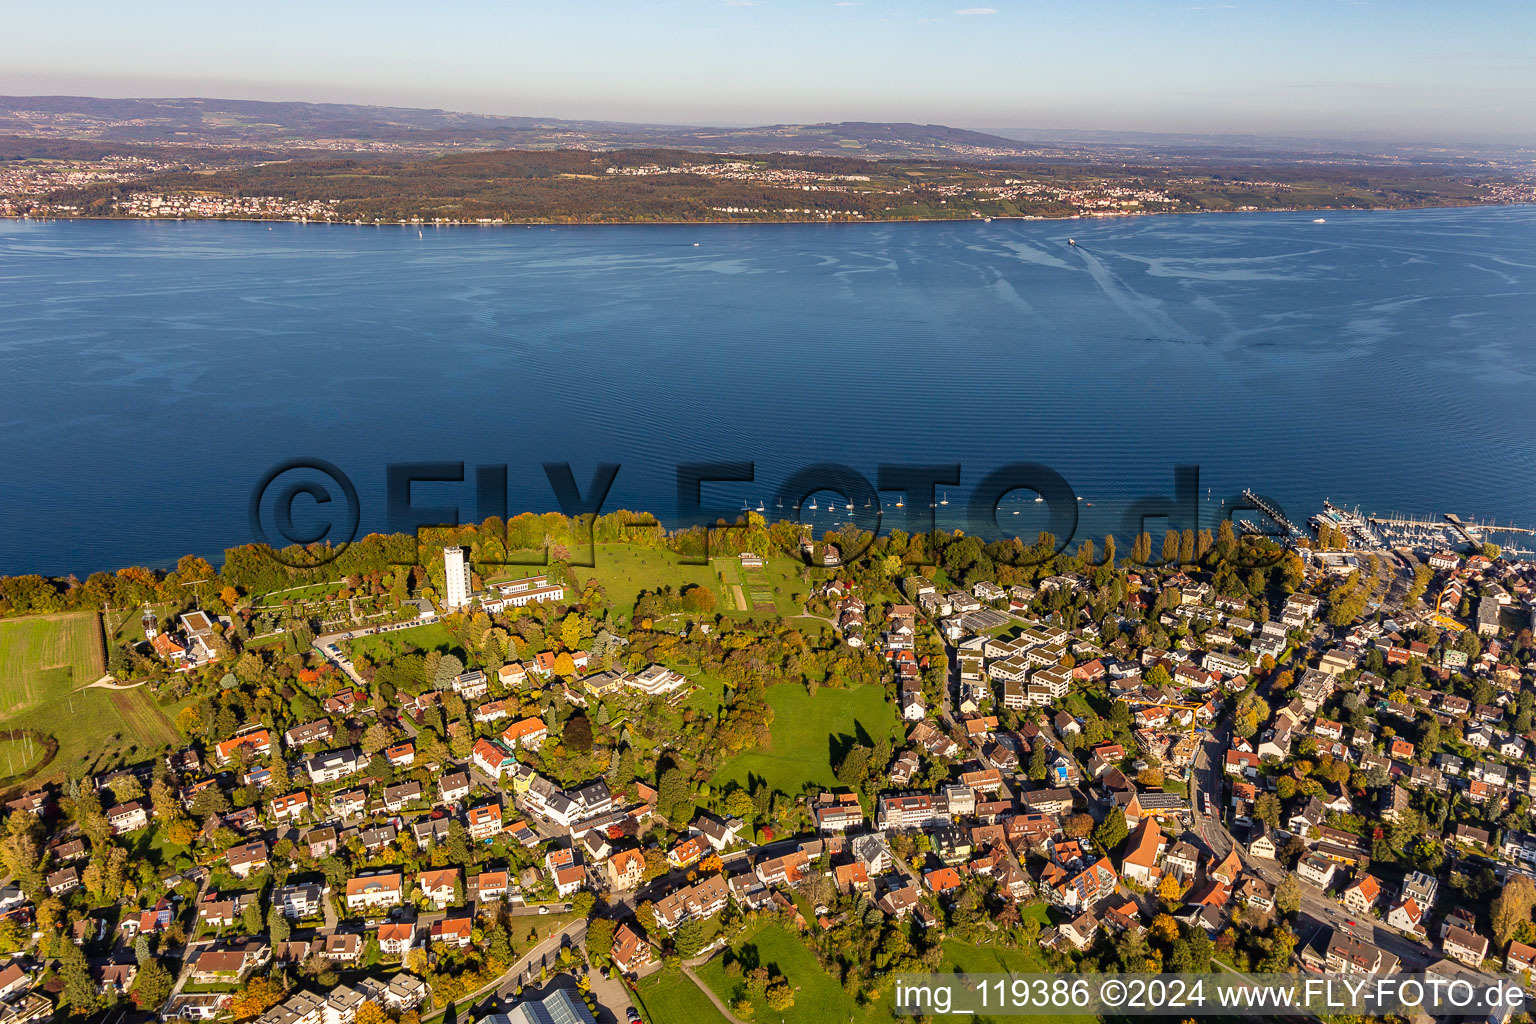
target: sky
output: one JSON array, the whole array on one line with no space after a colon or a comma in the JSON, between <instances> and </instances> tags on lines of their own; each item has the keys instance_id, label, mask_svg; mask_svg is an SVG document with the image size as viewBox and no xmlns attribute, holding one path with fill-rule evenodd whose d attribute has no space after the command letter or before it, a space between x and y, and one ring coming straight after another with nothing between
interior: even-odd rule
<instances>
[{"instance_id":1,"label":"sky","mask_svg":"<svg viewBox=\"0 0 1536 1024\"><path fill-rule=\"evenodd\" d=\"M267 0L255 6L148 0L126 6L92 0L11 5L0 40L0 93L120 96L207 96L437 107L481 113L686 124L738 125L849 120L937 122L1019 138L1042 129L1313 135L1448 142L1536 142L1536 3L1495 0L1265 0L1261 2L930 0L421 0Z\"/></svg>"}]
</instances>

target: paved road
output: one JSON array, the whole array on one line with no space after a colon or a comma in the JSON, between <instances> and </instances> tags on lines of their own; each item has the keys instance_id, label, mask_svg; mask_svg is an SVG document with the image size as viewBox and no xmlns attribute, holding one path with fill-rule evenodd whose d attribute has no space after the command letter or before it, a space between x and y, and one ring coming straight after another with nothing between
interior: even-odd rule
<instances>
[{"instance_id":1,"label":"paved road","mask_svg":"<svg viewBox=\"0 0 1536 1024\"><path fill-rule=\"evenodd\" d=\"M184 945L182 953L183 968L167 1001L179 994L185 984L189 981L192 971L193 962L197 956L196 948L203 945L212 946L212 940L204 940L200 942L189 942ZM196 895L191 902L194 908L201 902L212 879L211 871L204 879Z\"/></svg>"},{"instance_id":2,"label":"paved road","mask_svg":"<svg viewBox=\"0 0 1536 1024\"><path fill-rule=\"evenodd\" d=\"M554 964L561 948L566 945L578 947L585 942L587 921L583 919L570 924L541 943L521 958L498 979L457 1002L461 1006L470 1005L472 1009L467 1014L468 1019L476 1020L511 1006L517 1001L515 991L532 981L536 982L541 967ZM467 1012L461 1010L461 1020Z\"/></svg>"}]
</instances>

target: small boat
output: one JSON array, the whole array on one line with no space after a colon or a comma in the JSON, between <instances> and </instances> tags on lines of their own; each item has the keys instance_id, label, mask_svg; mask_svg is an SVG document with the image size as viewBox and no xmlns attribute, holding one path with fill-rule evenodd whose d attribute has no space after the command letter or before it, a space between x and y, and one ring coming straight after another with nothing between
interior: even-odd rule
<instances>
[{"instance_id":1,"label":"small boat","mask_svg":"<svg viewBox=\"0 0 1536 1024\"><path fill-rule=\"evenodd\" d=\"M895 504L895 507L900 508L904 508L904 501L899 499Z\"/></svg>"},{"instance_id":2,"label":"small boat","mask_svg":"<svg viewBox=\"0 0 1536 1024\"><path fill-rule=\"evenodd\" d=\"M696 242L692 243L693 247L699 247L700 243Z\"/></svg>"},{"instance_id":3,"label":"small boat","mask_svg":"<svg viewBox=\"0 0 1536 1024\"><path fill-rule=\"evenodd\" d=\"M854 505L851 503L847 503L845 506L845 510L850 511L854 510Z\"/></svg>"},{"instance_id":4,"label":"small boat","mask_svg":"<svg viewBox=\"0 0 1536 1024\"><path fill-rule=\"evenodd\" d=\"M818 510L818 506L814 498L813 499L812 503L808 506L810 510L814 512Z\"/></svg>"},{"instance_id":5,"label":"small boat","mask_svg":"<svg viewBox=\"0 0 1536 1024\"><path fill-rule=\"evenodd\" d=\"M1043 502L1044 500L1043 496L1037 496L1034 500L1036 503Z\"/></svg>"},{"instance_id":6,"label":"small boat","mask_svg":"<svg viewBox=\"0 0 1536 1024\"><path fill-rule=\"evenodd\" d=\"M1317 224L1321 224L1326 223L1326 218L1314 218L1311 223Z\"/></svg>"},{"instance_id":7,"label":"small boat","mask_svg":"<svg viewBox=\"0 0 1536 1024\"><path fill-rule=\"evenodd\" d=\"M1093 503L1087 503L1086 502L1085 507L1091 508L1093 507Z\"/></svg>"},{"instance_id":8,"label":"small boat","mask_svg":"<svg viewBox=\"0 0 1536 1024\"><path fill-rule=\"evenodd\" d=\"M939 504L942 505L947 506L948 502L947 495L947 490L943 495L943 496Z\"/></svg>"},{"instance_id":9,"label":"small boat","mask_svg":"<svg viewBox=\"0 0 1536 1024\"><path fill-rule=\"evenodd\" d=\"M756 509L757 513L761 513L765 511L765 507L761 499Z\"/></svg>"},{"instance_id":10,"label":"small boat","mask_svg":"<svg viewBox=\"0 0 1536 1024\"><path fill-rule=\"evenodd\" d=\"M1068 242L1069 246L1076 246L1075 239L1069 237Z\"/></svg>"}]
</instances>

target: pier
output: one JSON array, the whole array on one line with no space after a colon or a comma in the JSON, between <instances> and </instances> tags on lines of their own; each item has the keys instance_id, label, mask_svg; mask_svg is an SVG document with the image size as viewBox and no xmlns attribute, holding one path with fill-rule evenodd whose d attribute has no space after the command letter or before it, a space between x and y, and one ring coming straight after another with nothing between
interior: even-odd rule
<instances>
[{"instance_id":1,"label":"pier","mask_svg":"<svg viewBox=\"0 0 1536 1024\"><path fill-rule=\"evenodd\" d=\"M1276 509L1249 489L1244 488L1243 495L1252 505L1285 530L1292 536L1301 536L1303 532Z\"/></svg>"},{"instance_id":2,"label":"pier","mask_svg":"<svg viewBox=\"0 0 1536 1024\"><path fill-rule=\"evenodd\" d=\"M1502 526L1495 524L1481 524L1470 521L1463 521L1457 514L1447 513L1444 518L1463 536L1467 538L1470 543L1481 543L1481 535L1486 533L1499 532L1522 534L1536 536L1536 529L1517 527L1512 525Z\"/></svg>"}]
</instances>

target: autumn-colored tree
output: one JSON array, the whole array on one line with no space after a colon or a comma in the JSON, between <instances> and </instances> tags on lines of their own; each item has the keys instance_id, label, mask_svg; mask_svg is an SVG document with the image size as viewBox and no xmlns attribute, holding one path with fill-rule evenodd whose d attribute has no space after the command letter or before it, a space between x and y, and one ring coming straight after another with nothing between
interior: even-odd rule
<instances>
[{"instance_id":1,"label":"autumn-colored tree","mask_svg":"<svg viewBox=\"0 0 1536 1024\"><path fill-rule=\"evenodd\" d=\"M1178 923L1172 916L1166 913L1160 913L1154 919L1150 928L1151 935L1157 940L1166 944L1170 944L1180 939L1180 931Z\"/></svg>"},{"instance_id":2,"label":"autumn-colored tree","mask_svg":"<svg viewBox=\"0 0 1536 1024\"><path fill-rule=\"evenodd\" d=\"M1064 831L1068 837L1075 839L1087 838L1092 832L1094 825L1093 818L1087 814L1073 814L1067 818L1063 825Z\"/></svg>"},{"instance_id":3,"label":"autumn-colored tree","mask_svg":"<svg viewBox=\"0 0 1536 1024\"><path fill-rule=\"evenodd\" d=\"M560 630L561 642L567 651L574 651L579 649L585 625L579 613L571 612L562 620Z\"/></svg>"},{"instance_id":4,"label":"autumn-colored tree","mask_svg":"<svg viewBox=\"0 0 1536 1024\"><path fill-rule=\"evenodd\" d=\"M355 1024L389 1024L389 1019L380 1006L376 1003L370 1000L360 1004L355 1014Z\"/></svg>"},{"instance_id":5,"label":"autumn-colored tree","mask_svg":"<svg viewBox=\"0 0 1536 1024\"><path fill-rule=\"evenodd\" d=\"M765 994L765 1001L770 1009L781 1013L792 1008L795 1001L794 990L785 979L780 979L769 986Z\"/></svg>"},{"instance_id":6,"label":"autumn-colored tree","mask_svg":"<svg viewBox=\"0 0 1536 1024\"><path fill-rule=\"evenodd\" d=\"M1510 942L1521 925L1530 922L1532 909L1536 904L1536 886L1528 876L1517 873L1511 873L1500 896L1494 899L1491 906L1491 921L1493 930L1501 945Z\"/></svg>"},{"instance_id":7,"label":"autumn-colored tree","mask_svg":"<svg viewBox=\"0 0 1536 1024\"><path fill-rule=\"evenodd\" d=\"M1171 904L1180 900L1184 892L1184 887L1177 876L1169 871L1158 885L1158 894L1162 899Z\"/></svg>"},{"instance_id":8,"label":"autumn-colored tree","mask_svg":"<svg viewBox=\"0 0 1536 1024\"><path fill-rule=\"evenodd\" d=\"M282 1000L285 994L282 988L266 976L256 976L249 979L246 983L234 996L230 1006L230 1013L234 1018L239 1019L258 1016Z\"/></svg>"}]
</instances>

